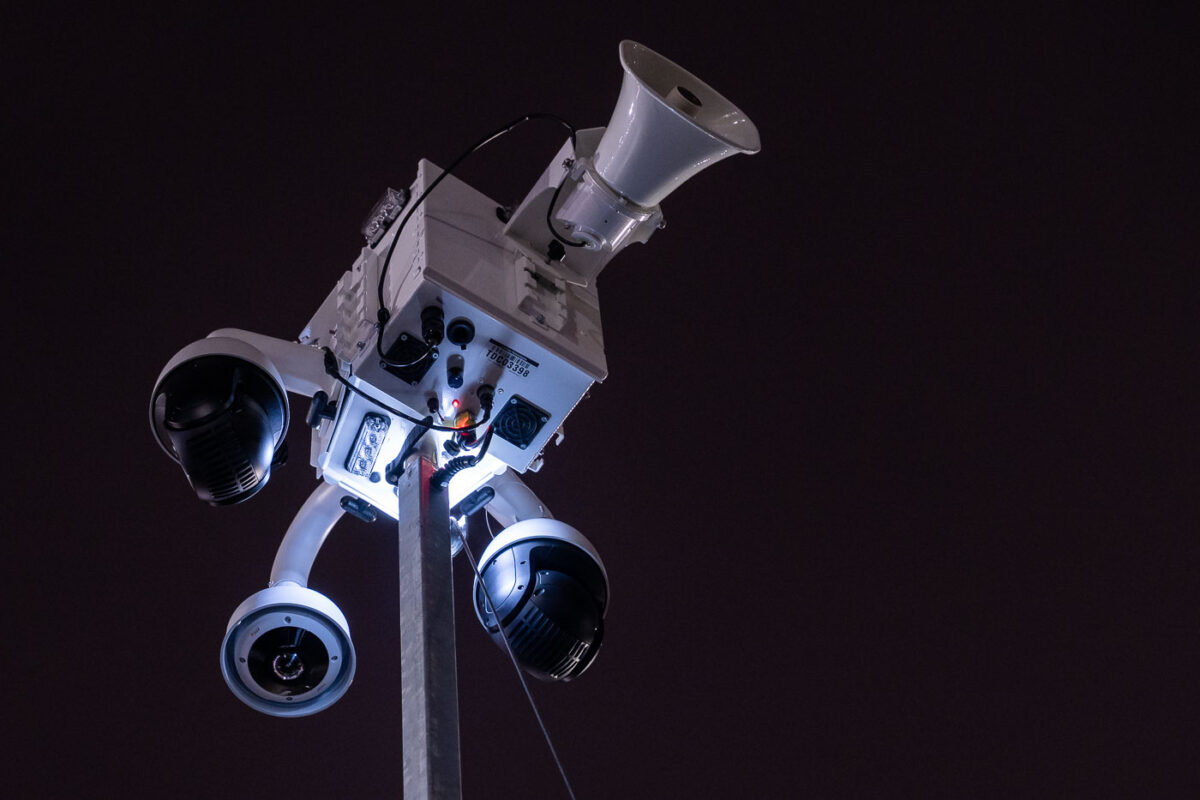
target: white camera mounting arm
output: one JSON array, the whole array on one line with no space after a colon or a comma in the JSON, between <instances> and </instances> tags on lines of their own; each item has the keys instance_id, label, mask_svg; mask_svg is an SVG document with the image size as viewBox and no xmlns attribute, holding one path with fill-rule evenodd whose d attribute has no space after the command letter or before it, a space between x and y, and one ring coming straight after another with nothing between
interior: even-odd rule
<instances>
[{"instance_id":1,"label":"white camera mounting arm","mask_svg":"<svg viewBox=\"0 0 1200 800\"><path fill-rule=\"evenodd\" d=\"M309 574L318 552L331 530L341 518L344 512L340 500L346 493L335 485L323 482L316 488L297 513L287 531L278 549L272 568L269 586L273 586L281 582L290 581L302 586L307 586Z\"/></svg>"},{"instance_id":2,"label":"white camera mounting arm","mask_svg":"<svg viewBox=\"0 0 1200 800\"><path fill-rule=\"evenodd\" d=\"M538 518L553 518L553 514L531 489L525 484L514 470L508 469L488 480L484 485L492 489L496 493L486 507L487 511L502 527L507 528L519 521Z\"/></svg>"},{"instance_id":3,"label":"white camera mounting arm","mask_svg":"<svg viewBox=\"0 0 1200 800\"><path fill-rule=\"evenodd\" d=\"M225 328L211 332L207 338L225 338L236 339L251 345L268 358L282 379L284 387L290 393L311 397L318 391L330 391L334 381L325 372L322 351L317 348L239 329Z\"/></svg>"}]
</instances>

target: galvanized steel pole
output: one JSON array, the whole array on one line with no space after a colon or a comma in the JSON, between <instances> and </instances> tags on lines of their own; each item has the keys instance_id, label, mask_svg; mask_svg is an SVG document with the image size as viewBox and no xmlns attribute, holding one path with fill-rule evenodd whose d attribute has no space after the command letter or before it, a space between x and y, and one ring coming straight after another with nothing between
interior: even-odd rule
<instances>
[{"instance_id":1,"label":"galvanized steel pole","mask_svg":"<svg viewBox=\"0 0 1200 800\"><path fill-rule=\"evenodd\" d=\"M433 438L424 437L399 479L399 579L402 703L403 791L404 800L461 800L461 777L450 528L447 492L430 486L430 479L436 468Z\"/></svg>"}]
</instances>

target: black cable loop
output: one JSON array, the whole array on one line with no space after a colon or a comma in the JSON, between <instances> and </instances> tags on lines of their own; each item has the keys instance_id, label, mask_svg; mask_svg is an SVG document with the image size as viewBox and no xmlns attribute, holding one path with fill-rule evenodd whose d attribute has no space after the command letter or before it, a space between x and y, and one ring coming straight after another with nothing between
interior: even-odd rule
<instances>
[{"instance_id":1,"label":"black cable loop","mask_svg":"<svg viewBox=\"0 0 1200 800\"><path fill-rule=\"evenodd\" d=\"M336 357L328 347L324 347L325 357L325 372L349 391L378 406L388 412L416 425L425 425L425 421L390 406L373 396L362 391L347 380L341 373L337 365ZM484 416L478 422L460 427L433 425L426 426L428 430L453 433L474 430L487 424L490 420L492 410L490 406L481 404Z\"/></svg>"},{"instance_id":2,"label":"black cable loop","mask_svg":"<svg viewBox=\"0 0 1200 800\"><path fill-rule=\"evenodd\" d=\"M448 486L451 478L458 473L475 466L480 463L485 456L495 428L489 428L483 439L482 446L478 454L455 457L431 475L431 483L441 488Z\"/></svg>"},{"instance_id":3,"label":"black cable loop","mask_svg":"<svg viewBox=\"0 0 1200 800\"><path fill-rule=\"evenodd\" d=\"M478 141L454 160L422 193L410 206L395 230L381 269L377 285L377 299L379 310L377 314L378 326L376 341L376 351L381 360L389 366L400 368L415 366L430 354L431 348L415 361L406 364L392 361L385 355L382 345L383 330L390 318L384 298L384 285L387 272L402 231L417 208L442 181L469 156L492 141L508 133L525 122L543 119L557 122L569 131L573 154L577 144L575 127L556 115L538 112L527 114L511 122ZM586 243L567 240L555 231L550 220L550 212L556 204L565 179L557 188L548 209L547 223L553 236L563 244L574 247L583 247Z\"/></svg>"},{"instance_id":4,"label":"black cable loop","mask_svg":"<svg viewBox=\"0 0 1200 800\"><path fill-rule=\"evenodd\" d=\"M559 195L566 182L566 175L556 188L547 209L546 221L549 229L553 236L561 243L567 246L577 248L586 246L587 242L569 240L560 235L555 229L553 224L552 217L553 212L557 205Z\"/></svg>"}]
</instances>

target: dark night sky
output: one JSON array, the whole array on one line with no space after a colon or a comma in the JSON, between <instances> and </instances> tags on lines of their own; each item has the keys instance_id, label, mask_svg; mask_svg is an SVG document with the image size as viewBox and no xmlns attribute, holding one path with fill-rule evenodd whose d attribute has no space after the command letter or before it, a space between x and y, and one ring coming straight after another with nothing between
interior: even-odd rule
<instances>
[{"instance_id":1,"label":"dark night sky","mask_svg":"<svg viewBox=\"0 0 1200 800\"><path fill-rule=\"evenodd\" d=\"M221 326L293 338L360 249L359 223L385 186L408 185L420 156L445 164L479 135L526 111L553 111L584 127L606 124L619 87L618 41L636 38L705 79L748 113L762 131L763 153L732 158L699 175L663 203L669 227L617 258L600 279L610 377L568 420L566 442L529 481L559 517L586 532L604 556L614 592L604 649L578 683L533 687L579 798L1181 796L1200 794L1197 400L1198 36L1181 18L1101 11L904 15L888 12L695 11L604 3L585 13L564 5L308 12L65 12L0 24L9 139L1 176L6 187L8 509L3 522L6 797L398 797L401 785L395 543L390 525L343 521L319 557L311 582L348 614L360 660L355 684L337 706L310 718L283 721L253 713L228 693L217 667L218 645L234 606L265 584L277 542L314 483L302 423L289 436L293 459L250 504L216 510L199 503L149 434L145 407L158 370L177 349ZM465 562L455 564L465 798L565 796L510 666L472 618ZM559 130L528 126L468 161L461 177L502 203L519 200L561 143Z\"/></svg>"}]
</instances>

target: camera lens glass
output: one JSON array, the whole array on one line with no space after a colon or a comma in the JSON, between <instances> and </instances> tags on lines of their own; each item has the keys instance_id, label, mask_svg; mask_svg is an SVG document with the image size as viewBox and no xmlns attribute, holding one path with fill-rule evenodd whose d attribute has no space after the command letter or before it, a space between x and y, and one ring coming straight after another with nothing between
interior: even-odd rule
<instances>
[{"instance_id":1,"label":"camera lens glass","mask_svg":"<svg viewBox=\"0 0 1200 800\"><path fill-rule=\"evenodd\" d=\"M291 681L300 677L304 670L303 662L295 651L286 651L275 656L272 662L272 670L279 679L286 681Z\"/></svg>"},{"instance_id":2,"label":"camera lens glass","mask_svg":"<svg viewBox=\"0 0 1200 800\"><path fill-rule=\"evenodd\" d=\"M276 628L262 634L251 647L247 659L249 672L259 686L271 693L283 696L295 696L310 691L321 683L329 667L329 653L319 637L302 628L288 626Z\"/></svg>"}]
</instances>

